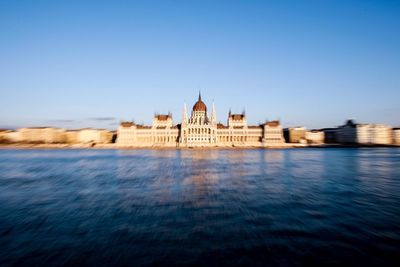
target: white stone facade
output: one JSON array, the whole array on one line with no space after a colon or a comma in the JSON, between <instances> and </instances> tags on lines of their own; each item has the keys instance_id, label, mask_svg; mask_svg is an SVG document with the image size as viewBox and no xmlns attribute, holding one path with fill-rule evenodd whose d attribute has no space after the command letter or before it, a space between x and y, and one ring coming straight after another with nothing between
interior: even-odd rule
<instances>
[{"instance_id":1,"label":"white stone facade","mask_svg":"<svg viewBox=\"0 0 400 267\"><path fill-rule=\"evenodd\" d=\"M195 147L198 146L211 146L217 144L217 125L214 104L210 117L208 117L207 111L207 107L201 99L200 94L198 100L193 107L190 119L188 119L187 115L186 104L184 105L183 116L182 115L183 120L181 124L181 130L178 141L181 146Z\"/></svg>"},{"instance_id":2,"label":"white stone facade","mask_svg":"<svg viewBox=\"0 0 400 267\"><path fill-rule=\"evenodd\" d=\"M346 124L338 128L337 135L339 143L348 144L374 145L387 145L392 144L393 140L393 133L391 128L389 125L381 124L355 124L353 121L349 120Z\"/></svg>"},{"instance_id":3,"label":"white stone facade","mask_svg":"<svg viewBox=\"0 0 400 267\"><path fill-rule=\"evenodd\" d=\"M305 135L305 138L308 144L323 144L325 139L325 136L324 132L315 130L311 130L313 131L307 131Z\"/></svg>"},{"instance_id":4,"label":"white stone facade","mask_svg":"<svg viewBox=\"0 0 400 267\"><path fill-rule=\"evenodd\" d=\"M213 103L211 112L208 116L207 107L199 95L198 101L193 106L190 117L188 117L186 104L184 104L182 119L181 124L173 125L172 115L155 115L153 119L153 125L149 126L137 125L132 122L122 122L118 128L117 145L123 147L188 147L245 146L255 146L259 147L280 145L284 144L283 133L279 121L270 122L257 126L248 126L245 113L239 114L233 114L229 111L227 126L217 123L216 110Z\"/></svg>"},{"instance_id":5,"label":"white stone facade","mask_svg":"<svg viewBox=\"0 0 400 267\"><path fill-rule=\"evenodd\" d=\"M94 129L88 128L86 129L82 129L78 131L76 138L78 143L95 143L100 144L111 143L112 139L112 134L110 131L103 129Z\"/></svg>"},{"instance_id":6,"label":"white stone facade","mask_svg":"<svg viewBox=\"0 0 400 267\"><path fill-rule=\"evenodd\" d=\"M20 137L20 141L24 142L33 143L64 143L65 141L65 134L66 130L61 128L43 127L39 127L37 128L21 128L18 130Z\"/></svg>"},{"instance_id":7,"label":"white stone facade","mask_svg":"<svg viewBox=\"0 0 400 267\"><path fill-rule=\"evenodd\" d=\"M67 130L65 134L65 142L69 144L74 144L78 143L78 135L79 131L77 130Z\"/></svg>"},{"instance_id":8,"label":"white stone facade","mask_svg":"<svg viewBox=\"0 0 400 267\"><path fill-rule=\"evenodd\" d=\"M393 131L391 127L391 126L384 124L376 124L374 128L375 128L374 141L375 144L392 144L393 136Z\"/></svg>"},{"instance_id":9,"label":"white stone facade","mask_svg":"<svg viewBox=\"0 0 400 267\"><path fill-rule=\"evenodd\" d=\"M0 143L14 143L19 142L21 141L21 137L20 132L16 131L8 130L0 130Z\"/></svg>"},{"instance_id":10,"label":"white stone facade","mask_svg":"<svg viewBox=\"0 0 400 267\"><path fill-rule=\"evenodd\" d=\"M280 145L284 143L285 143L283 135L283 130L281 126L279 121L270 121L272 122L268 122L263 125L263 137L262 139L263 145L267 146L271 146Z\"/></svg>"},{"instance_id":11,"label":"white stone facade","mask_svg":"<svg viewBox=\"0 0 400 267\"><path fill-rule=\"evenodd\" d=\"M122 122L118 129L117 141L117 145L123 147L176 147L179 135L179 129L175 126L162 128L149 126L137 125L132 122Z\"/></svg>"},{"instance_id":12,"label":"white stone facade","mask_svg":"<svg viewBox=\"0 0 400 267\"><path fill-rule=\"evenodd\" d=\"M304 127L292 127L284 130L284 132L287 136L287 142L292 143L304 143L306 140L306 135L307 129Z\"/></svg>"},{"instance_id":13,"label":"white stone facade","mask_svg":"<svg viewBox=\"0 0 400 267\"><path fill-rule=\"evenodd\" d=\"M91 143L102 144L111 143L113 135L113 133L107 130L101 129L92 129L70 130L66 130L61 128L45 127L34 127L30 128L21 128L16 131L9 131L5 132L4 137L10 142L16 143L19 142L25 143L50 144L79 144Z\"/></svg>"}]
</instances>

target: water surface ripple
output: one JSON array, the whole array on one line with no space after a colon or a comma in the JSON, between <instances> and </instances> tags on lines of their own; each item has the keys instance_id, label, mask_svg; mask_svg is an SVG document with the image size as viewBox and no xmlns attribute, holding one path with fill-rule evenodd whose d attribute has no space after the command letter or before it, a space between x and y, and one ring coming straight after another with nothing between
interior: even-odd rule
<instances>
[{"instance_id":1,"label":"water surface ripple","mask_svg":"<svg viewBox=\"0 0 400 267\"><path fill-rule=\"evenodd\" d=\"M147 266L188 265L211 266L308 266L312 265L337 266L400 266L400 149L393 148L355 149L233 150L0 150L0 266Z\"/></svg>"}]
</instances>

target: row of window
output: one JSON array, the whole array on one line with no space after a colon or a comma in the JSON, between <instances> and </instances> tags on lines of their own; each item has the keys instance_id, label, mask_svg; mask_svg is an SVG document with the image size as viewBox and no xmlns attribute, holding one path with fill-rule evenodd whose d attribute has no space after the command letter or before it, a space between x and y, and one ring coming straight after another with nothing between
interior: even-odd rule
<instances>
[{"instance_id":1,"label":"row of window","mask_svg":"<svg viewBox=\"0 0 400 267\"><path fill-rule=\"evenodd\" d=\"M218 139L219 140L222 142L239 142L256 141L260 141L258 140L262 137L254 136L219 136Z\"/></svg>"},{"instance_id":2,"label":"row of window","mask_svg":"<svg viewBox=\"0 0 400 267\"><path fill-rule=\"evenodd\" d=\"M202 128L189 128L187 131L188 134L207 134L205 133L212 134L210 133L215 134L215 131L210 129ZM184 129L183 133L186 134L186 132Z\"/></svg>"},{"instance_id":3,"label":"row of window","mask_svg":"<svg viewBox=\"0 0 400 267\"><path fill-rule=\"evenodd\" d=\"M186 140L191 141L211 141L211 138L189 138Z\"/></svg>"}]
</instances>

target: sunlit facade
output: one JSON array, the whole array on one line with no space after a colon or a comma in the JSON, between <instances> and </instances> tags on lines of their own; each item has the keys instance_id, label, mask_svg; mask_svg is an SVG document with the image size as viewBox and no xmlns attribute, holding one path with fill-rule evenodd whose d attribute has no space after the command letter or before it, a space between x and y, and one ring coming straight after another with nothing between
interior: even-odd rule
<instances>
[{"instance_id":1,"label":"sunlit facade","mask_svg":"<svg viewBox=\"0 0 400 267\"><path fill-rule=\"evenodd\" d=\"M273 121L260 125L248 125L245 111L241 114L233 114L229 112L226 125L217 122L216 109L213 103L210 115L208 112L206 104L202 101L200 93L198 99L193 106L189 117L188 114L186 104L184 104L181 124L174 125L172 119L172 114L158 114L154 115L152 126L139 125L132 122L122 122L118 128L117 145L123 147L215 147L219 146L253 147L278 146L285 144L283 136L282 128L279 121Z\"/></svg>"},{"instance_id":2,"label":"sunlit facade","mask_svg":"<svg viewBox=\"0 0 400 267\"><path fill-rule=\"evenodd\" d=\"M284 136L287 142L290 143L301 143L305 141L306 139L306 133L307 131L305 127L290 127L292 128L288 128L284 129Z\"/></svg>"},{"instance_id":3,"label":"sunlit facade","mask_svg":"<svg viewBox=\"0 0 400 267\"><path fill-rule=\"evenodd\" d=\"M14 143L19 142L21 141L20 132L11 130L0 130L0 143Z\"/></svg>"},{"instance_id":4,"label":"sunlit facade","mask_svg":"<svg viewBox=\"0 0 400 267\"><path fill-rule=\"evenodd\" d=\"M33 127L29 128L21 128L17 130L19 131L9 133L9 139L14 142L46 144L89 144L87 143L104 144L111 143L112 141L113 133L107 130L103 129L94 129L88 128L76 130L67 130L62 128L46 127Z\"/></svg>"},{"instance_id":5,"label":"sunlit facade","mask_svg":"<svg viewBox=\"0 0 400 267\"><path fill-rule=\"evenodd\" d=\"M323 144L325 139L325 135L323 131L313 130L309 131L308 130L305 134L305 138L308 144Z\"/></svg>"},{"instance_id":6,"label":"sunlit facade","mask_svg":"<svg viewBox=\"0 0 400 267\"><path fill-rule=\"evenodd\" d=\"M104 129L97 129L87 128L85 129L80 129L77 133L76 137L76 141L79 143L98 143L100 144L111 143L113 134L109 131ZM70 133L72 139L73 137L74 139L73 134Z\"/></svg>"},{"instance_id":7,"label":"sunlit facade","mask_svg":"<svg viewBox=\"0 0 400 267\"><path fill-rule=\"evenodd\" d=\"M355 124L352 120L348 120L345 125L339 127L337 131L338 143L349 144L374 145L387 145L392 144L393 140L393 133L392 129L389 125L381 124Z\"/></svg>"},{"instance_id":8,"label":"sunlit facade","mask_svg":"<svg viewBox=\"0 0 400 267\"><path fill-rule=\"evenodd\" d=\"M65 142L65 134L66 130L64 129L49 127L34 127L30 128L22 128L18 129L18 131L20 135L20 141L24 142L33 143L61 143Z\"/></svg>"}]
</instances>

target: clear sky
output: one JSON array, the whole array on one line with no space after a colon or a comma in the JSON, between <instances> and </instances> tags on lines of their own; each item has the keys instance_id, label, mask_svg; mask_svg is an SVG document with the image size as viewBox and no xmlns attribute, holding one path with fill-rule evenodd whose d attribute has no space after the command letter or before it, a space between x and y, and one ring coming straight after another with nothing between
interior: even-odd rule
<instances>
[{"instance_id":1,"label":"clear sky","mask_svg":"<svg viewBox=\"0 0 400 267\"><path fill-rule=\"evenodd\" d=\"M119 121L133 119L138 123L151 123L154 112L165 113L171 110L175 123L181 122L183 101L187 102L189 111L196 100L199 89L210 110L214 99L218 119L225 124L229 108L236 113L246 110L249 123L256 124L265 120L280 119L284 126L304 125L309 128L327 127L340 125L348 118L355 118L358 122L388 123L394 126L400 126L400 1L167 1L39 1L2 0L0 6L0 127L41 126L116 128Z\"/></svg>"}]
</instances>

